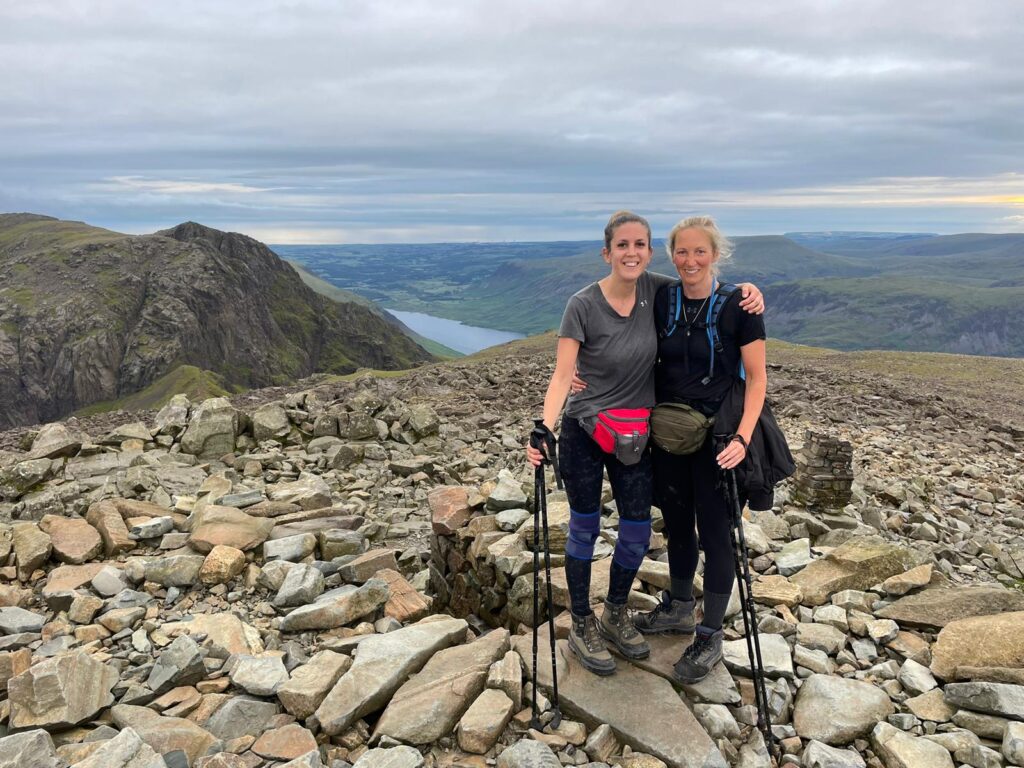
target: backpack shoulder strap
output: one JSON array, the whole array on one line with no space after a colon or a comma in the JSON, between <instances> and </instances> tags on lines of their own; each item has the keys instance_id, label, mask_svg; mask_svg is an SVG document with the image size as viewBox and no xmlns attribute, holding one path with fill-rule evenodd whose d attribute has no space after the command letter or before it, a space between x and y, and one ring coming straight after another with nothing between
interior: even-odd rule
<instances>
[{"instance_id":1,"label":"backpack shoulder strap","mask_svg":"<svg viewBox=\"0 0 1024 768\"><path fill-rule=\"evenodd\" d=\"M722 309L730 297L740 289L737 285L729 283L717 284L714 294L713 301L709 303L706 320L708 338L710 349L710 360L708 374L701 382L706 385L714 378L714 364L716 354L722 354L724 350L720 337L718 325ZM741 361L739 373L740 378L746 379Z\"/></svg>"},{"instance_id":2,"label":"backpack shoulder strap","mask_svg":"<svg viewBox=\"0 0 1024 768\"><path fill-rule=\"evenodd\" d=\"M681 281L676 281L667 286L669 296L668 307L665 327L659 334L660 338L666 338L672 335L676 329L679 319L683 304L682 295Z\"/></svg>"}]
</instances>

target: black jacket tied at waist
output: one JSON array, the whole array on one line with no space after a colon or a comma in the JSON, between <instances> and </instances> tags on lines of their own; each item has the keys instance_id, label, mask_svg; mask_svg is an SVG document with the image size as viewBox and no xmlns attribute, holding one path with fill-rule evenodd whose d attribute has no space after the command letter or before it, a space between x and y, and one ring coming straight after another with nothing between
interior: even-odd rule
<instances>
[{"instance_id":1,"label":"black jacket tied at waist","mask_svg":"<svg viewBox=\"0 0 1024 768\"><path fill-rule=\"evenodd\" d=\"M784 435L766 401L763 406L748 446L746 456L741 464L735 468L737 483L741 495L747 498L749 509L757 511L770 510L774 502L774 486L795 472L795 463ZM714 430L717 439L726 439L736 432L743 415L745 391L745 380L737 379L722 402L716 416Z\"/></svg>"}]
</instances>

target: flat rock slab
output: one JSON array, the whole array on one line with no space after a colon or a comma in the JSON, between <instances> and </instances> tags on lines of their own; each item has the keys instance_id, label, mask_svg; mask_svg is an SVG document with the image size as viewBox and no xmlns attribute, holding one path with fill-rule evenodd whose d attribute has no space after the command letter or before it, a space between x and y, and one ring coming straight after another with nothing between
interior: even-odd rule
<instances>
[{"instance_id":1,"label":"flat rock slab","mask_svg":"<svg viewBox=\"0 0 1024 768\"><path fill-rule=\"evenodd\" d=\"M0 608L0 634L9 635L27 632L39 632L48 621L45 616L15 606Z\"/></svg>"},{"instance_id":2,"label":"flat rock slab","mask_svg":"<svg viewBox=\"0 0 1024 768\"><path fill-rule=\"evenodd\" d=\"M339 594L325 593L315 603L297 608L282 619L281 630L285 632L330 629L342 626L373 612L386 603L390 596L390 590L384 581L374 578L367 581L357 589L349 589Z\"/></svg>"},{"instance_id":3,"label":"flat rock slab","mask_svg":"<svg viewBox=\"0 0 1024 768\"><path fill-rule=\"evenodd\" d=\"M1024 719L1024 686L999 683L981 682L950 683L943 689L946 702L956 707L986 714L1001 716L1020 721Z\"/></svg>"},{"instance_id":4,"label":"flat rock slab","mask_svg":"<svg viewBox=\"0 0 1024 768\"><path fill-rule=\"evenodd\" d=\"M522 739L502 751L497 760L497 768L561 768L561 764L558 758L547 744L537 741Z\"/></svg>"},{"instance_id":5,"label":"flat rock slab","mask_svg":"<svg viewBox=\"0 0 1024 768\"><path fill-rule=\"evenodd\" d=\"M733 678L723 663L717 664L703 681L694 685L680 685L673 680L673 666L680 658L683 652L692 642L694 636L645 635L652 652L647 659L632 661L635 666L664 678L674 686L681 688L691 702L736 705L741 704L741 696ZM627 662L617 661L620 665Z\"/></svg>"},{"instance_id":6,"label":"flat rock slab","mask_svg":"<svg viewBox=\"0 0 1024 768\"><path fill-rule=\"evenodd\" d=\"M256 548L266 540L275 525L274 519L253 517L236 508L211 505L202 510L193 521L189 541L190 546L201 553L207 553L216 545L230 546L245 551Z\"/></svg>"},{"instance_id":7,"label":"flat rock slab","mask_svg":"<svg viewBox=\"0 0 1024 768\"><path fill-rule=\"evenodd\" d=\"M876 723L894 713L894 708L887 694L881 689L862 681L821 674L815 674L805 680L798 693L793 716L793 724L799 736L819 741L831 746L841 746L868 735Z\"/></svg>"},{"instance_id":8,"label":"flat rock slab","mask_svg":"<svg viewBox=\"0 0 1024 768\"><path fill-rule=\"evenodd\" d=\"M405 745L388 748L382 748L367 750L356 762L353 768L421 768L424 764L423 756L414 748Z\"/></svg>"},{"instance_id":9,"label":"flat rock slab","mask_svg":"<svg viewBox=\"0 0 1024 768\"><path fill-rule=\"evenodd\" d=\"M278 707L276 703L248 696L236 696L229 699L213 713L205 725L209 732L216 737L226 741L244 736L258 736L267 726L268 721L278 713Z\"/></svg>"},{"instance_id":10,"label":"flat rock slab","mask_svg":"<svg viewBox=\"0 0 1024 768\"><path fill-rule=\"evenodd\" d=\"M390 596L384 607L385 616L392 617L404 624L417 621L429 613L430 605L427 601L398 571L390 569L383 569L377 572L376 577L388 584Z\"/></svg>"},{"instance_id":11,"label":"flat rock slab","mask_svg":"<svg viewBox=\"0 0 1024 768\"><path fill-rule=\"evenodd\" d=\"M795 679L791 648L783 635L761 632L759 636L762 662L766 676ZM723 660L727 668L735 673L752 678L752 670L746 638L723 642Z\"/></svg>"},{"instance_id":12,"label":"flat rock slab","mask_svg":"<svg viewBox=\"0 0 1024 768\"><path fill-rule=\"evenodd\" d=\"M427 663L422 670L403 684L395 694L377 724L374 734L375 739L385 735L407 744L429 744L449 734L476 697L483 691L490 665L504 656L510 647L509 634L506 629L497 629L470 643L438 651Z\"/></svg>"},{"instance_id":13,"label":"flat rock slab","mask_svg":"<svg viewBox=\"0 0 1024 768\"><path fill-rule=\"evenodd\" d=\"M464 714L457 727L457 740L460 748L467 752L484 755L495 744L511 718L515 707L513 701L501 690L489 688L484 690Z\"/></svg>"},{"instance_id":14,"label":"flat rock slab","mask_svg":"<svg viewBox=\"0 0 1024 768\"><path fill-rule=\"evenodd\" d=\"M114 698L110 691L119 679L118 671L96 660L84 651L73 651L40 662L8 681L8 694L11 706L10 726L18 729L38 727L49 728L66 728L88 720L113 703Z\"/></svg>"},{"instance_id":15,"label":"flat rock slab","mask_svg":"<svg viewBox=\"0 0 1024 768\"><path fill-rule=\"evenodd\" d=\"M264 647L258 630L242 621L232 614L223 613L219 614L198 614L179 622L171 622L164 624L162 628L165 633L172 636L179 633L205 635L201 644L214 658L225 659L234 654L256 655L263 652Z\"/></svg>"},{"instance_id":16,"label":"flat rock slab","mask_svg":"<svg viewBox=\"0 0 1024 768\"><path fill-rule=\"evenodd\" d=\"M145 707L126 705L116 705L111 710L111 716L120 729L132 728L142 740L158 753L162 755L181 749L187 757L190 765L206 753L208 749L216 743L216 738L194 722L181 718L163 716Z\"/></svg>"},{"instance_id":17,"label":"flat rock slab","mask_svg":"<svg viewBox=\"0 0 1024 768\"><path fill-rule=\"evenodd\" d=\"M877 617L892 619L902 626L937 631L953 621L974 617L1024 611L1024 594L1000 587L972 586L927 589L905 597L877 611Z\"/></svg>"},{"instance_id":18,"label":"flat rock slab","mask_svg":"<svg viewBox=\"0 0 1024 768\"><path fill-rule=\"evenodd\" d=\"M59 768L66 764L58 758L50 735L42 729L38 729L0 738L0 768Z\"/></svg>"},{"instance_id":19,"label":"flat rock slab","mask_svg":"<svg viewBox=\"0 0 1024 768\"><path fill-rule=\"evenodd\" d=\"M290 680L279 687L275 694L289 713L300 719L304 719L313 714L344 672L348 670L352 663L351 657L328 650L318 652L309 662L292 671Z\"/></svg>"},{"instance_id":20,"label":"flat rock slab","mask_svg":"<svg viewBox=\"0 0 1024 768\"><path fill-rule=\"evenodd\" d=\"M831 595L842 590L863 590L892 576L903 573L916 565L917 555L910 549L892 544L878 536L866 536L853 539L839 546L825 557L814 561L790 578L791 582L802 589L804 604L814 606L825 604Z\"/></svg>"},{"instance_id":21,"label":"flat rock slab","mask_svg":"<svg viewBox=\"0 0 1024 768\"><path fill-rule=\"evenodd\" d=\"M462 486L439 486L431 491L427 497L430 510L433 532L439 535L452 535L470 519L471 509L469 505L469 489Z\"/></svg>"},{"instance_id":22,"label":"flat rock slab","mask_svg":"<svg viewBox=\"0 0 1024 768\"><path fill-rule=\"evenodd\" d=\"M462 619L443 618L436 620L428 620L388 633L368 637L359 644L355 660L349 670L344 673L307 723L313 730L318 726L332 736L343 732L358 719L381 708L388 701L411 674L420 670L436 652L464 639L468 624Z\"/></svg>"},{"instance_id":23,"label":"flat rock slab","mask_svg":"<svg viewBox=\"0 0 1024 768\"><path fill-rule=\"evenodd\" d=\"M157 754L131 727L122 730L114 737L105 742L84 760L74 763L75 768L168 768L162 756Z\"/></svg>"},{"instance_id":24,"label":"flat rock slab","mask_svg":"<svg viewBox=\"0 0 1024 768\"><path fill-rule=\"evenodd\" d=\"M53 554L56 559L66 564L81 564L96 558L105 548L99 532L82 518L68 518L47 514L39 523L40 530L50 536Z\"/></svg>"},{"instance_id":25,"label":"flat rock slab","mask_svg":"<svg viewBox=\"0 0 1024 768\"><path fill-rule=\"evenodd\" d=\"M931 672L937 677L944 680L955 680L959 667L990 667L1019 668L1024 667L1024 611L1016 611L999 615L979 616L949 622L941 631L932 648Z\"/></svg>"},{"instance_id":26,"label":"flat rock slab","mask_svg":"<svg viewBox=\"0 0 1024 768\"><path fill-rule=\"evenodd\" d=\"M934 742L908 734L884 722L879 722L871 733L871 742L875 752L880 756L886 766L904 766L908 768L954 768L952 757L947 749Z\"/></svg>"},{"instance_id":27,"label":"flat rock slab","mask_svg":"<svg viewBox=\"0 0 1024 768\"><path fill-rule=\"evenodd\" d=\"M593 728L605 722L613 729L620 740L636 750L655 755L673 768L726 768L728 763L669 682L657 675L620 660L615 676L599 677L583 669L570 654L565 641L559 641L557 651L558 676L560 703L564 712ZM529 677L533 678L531 636L516 636L512 645L525 663ZM550 653L541 653L538 658L540 685L550 691L551 683Z\"/></svg>"}]
</instances>

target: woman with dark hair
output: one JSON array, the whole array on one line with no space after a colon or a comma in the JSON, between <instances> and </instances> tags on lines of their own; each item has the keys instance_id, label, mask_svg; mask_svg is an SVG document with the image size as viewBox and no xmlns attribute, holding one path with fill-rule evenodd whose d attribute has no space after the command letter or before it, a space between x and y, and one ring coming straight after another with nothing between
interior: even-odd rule
<instances>
[{"instance_id":1,"label":"woman with dark hair","mask_svg":"<svg viewBox=\"0 0 1024 768\"><path fill-rule=\"evenodd\" d=\"M548 446L555 445L553 430L568 395L575 370L588 385L569 399L562 422L557 455L570 506L569 536L566 546L566 577L570 594L572 621L568 647L586 668L601 675L614 673L615 663L605 644L609 641L624 657L638 659L648 656L650 647L634 626L625 608L631 584L649 546L652 485L651 453L646 449L647 415L655 402L654 367L659 345L655 329L654 306L656 293L676 280L646 271L653 253L650 227L645 219L627 210L612 215L605 229L602 256L611 269L608 275L571 296L560 325L555 369L545 395L542 420L532 434L526 453L531 464L538 467ZM612 561L608 594L600 622L591 610L589 593L592 556L600 528L602 478L607 469L619 516L619 531ZM762 311L761 293L752 286L744 286L744 310Z\"/></svg>"}]
</instances>

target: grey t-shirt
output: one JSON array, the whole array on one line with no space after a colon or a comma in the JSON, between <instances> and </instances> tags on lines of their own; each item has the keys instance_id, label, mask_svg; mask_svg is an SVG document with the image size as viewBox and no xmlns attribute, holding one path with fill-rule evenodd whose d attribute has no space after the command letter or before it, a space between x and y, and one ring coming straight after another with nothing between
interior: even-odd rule
<instances>
[{"instance_id":1,"label":"grey t-shirt","mask_svg":"<svg viewBox=\"0 0 1024 768\"><path fill-rule=\"evenodd\" d=\"M672 278L646 271L637 282L635 304L629 316L623 318L610 306L596 281L569 298L557 336L576 339L581 342L577 363L579 374L588 387L576 395L570 395L565 410L566 415L575 418L588 417L608 408L651 408L655 403L653 370L658 347L653 315L654 296L660 286L672 282Z\"/></svg>"}]
</instances>

